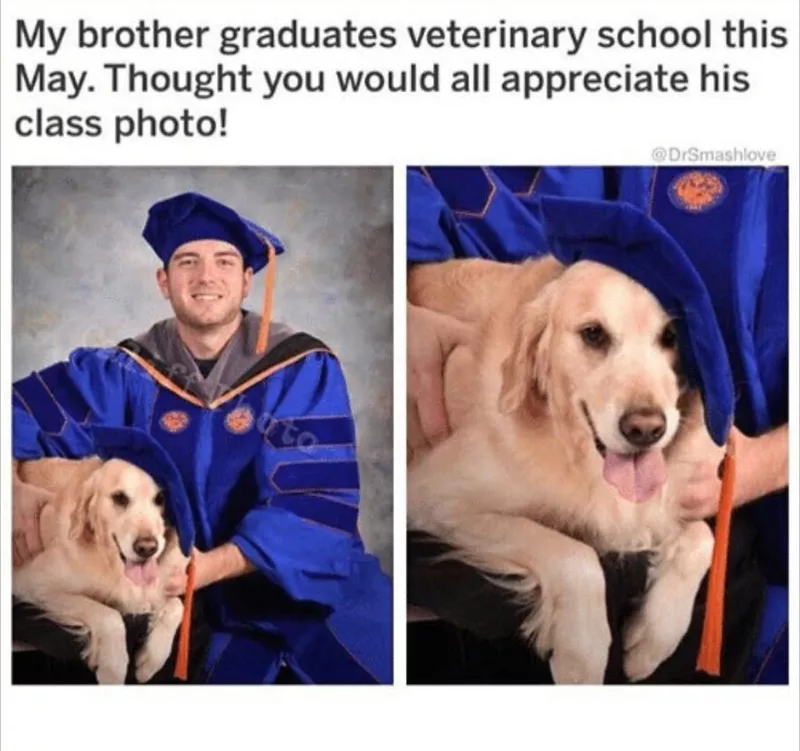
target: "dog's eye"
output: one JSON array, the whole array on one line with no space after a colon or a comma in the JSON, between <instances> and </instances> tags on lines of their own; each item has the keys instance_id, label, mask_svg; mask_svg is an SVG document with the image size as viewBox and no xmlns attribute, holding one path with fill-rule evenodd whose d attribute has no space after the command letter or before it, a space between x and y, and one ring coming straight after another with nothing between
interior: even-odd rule
<instances>
[{"instance_id":1,"label":"dog's eye","mask_svg":"<svg viewBox=\"0 0 800 751\"><path fill-rule=\"evenodd\" d=\"M163 507L165 503L164 495L161 491L157 493L154 499L154 504L159 508Z\"/></svg>"},{"instance_id":2,"label":"dog's eye","mask_svg":"<svg viewBox=\"0 0 800 751\"><path fill-rule=\"evenodd\" d=\"M668 324L661 333L659 340L660 346L666 349L674 349L677 344L677 334L672 324Z\"/></svg>"},{"instance_id":3,"label":"dog's eye","mask_svg":"<svg viewBox=\"0 0 800 751\"><path fill-rule=\"evenodd\" d=\"M580 335L584 343L588 346L594 349L605 349L610 343L610 336L602 326L598 324L591 324L580 330Z\"/></svg>"},{"instance_id":4,"label":"dog's eye","mask_svg":"<svg viewBox=\"0 0 800 751\"><path fill-rule=\"evenodd\" d=\"M126 508L129 504L130 500L126 493L120 491L116 491L111 496L112 500L115 505L121 508Z\"/></svg>"}]
</instances>

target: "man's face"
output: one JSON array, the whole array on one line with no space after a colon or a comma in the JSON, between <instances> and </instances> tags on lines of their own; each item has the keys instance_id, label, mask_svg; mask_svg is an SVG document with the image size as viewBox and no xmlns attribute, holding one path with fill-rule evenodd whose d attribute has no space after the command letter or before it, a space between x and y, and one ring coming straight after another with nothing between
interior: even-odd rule
<instances>
[{"instance_id":1,"label":"man's face","mask_svg":"<svg viewBox=\"0 0 800 751\"><path fill-rule=\"evenodd\" d=\"M243 301L249 292L252 278L252 269L245 269L241 253L233 246L220 240L197 240L178 247L171 257L166 270L160 268L156 277L164 298L169 300L179 321L188 326L200 329L207 329L231 323L238 316Z\"/></svg>"}]
</instances>

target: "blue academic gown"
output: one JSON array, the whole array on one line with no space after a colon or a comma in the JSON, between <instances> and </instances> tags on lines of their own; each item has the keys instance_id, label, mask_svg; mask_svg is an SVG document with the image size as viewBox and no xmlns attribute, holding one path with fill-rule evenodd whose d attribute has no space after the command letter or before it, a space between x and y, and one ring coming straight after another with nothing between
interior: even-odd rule
<instances>
[{"instance_id":1,"label":"blue academic gown","mask_svg":"<svg viewBox=\"0 0 800 751\"><path fill-rule=\"evenodd\" d=\"M130 339L113 348L75 350L68 359L14 383L14 458L22 460L56 456L76 458L94 453L87 427L93 424L137 427L150 433L168 451L181 473L193 510L197 548L204 551L232 541L258 571L203 589L203 611L213 634L201 677L206 683L272 683L284 663L305 683L387 684L392 682L392 589L376 558L366 553L356 529L359 495L354 423L340 362L321 341L298 333L270 352L223 395L208 404L182 388L180 377Z\"/></svg>"},{"instance_id":2,"label":"blue academic gown","mask_svg":"<svg viewBox=\"0 0 800 751\"><path fill-rule=\"evenodd\" d=\"M788 421L788 293L788 171L783 168L660 168L622 169L619 198L648 211L681 244L708 288L728 351L737 392L735 423L744 434L756 436ZM750 678L755 682L788 684L788 493L784 491L762 499L742 510L757 530L758 562L768 581L763 622L754 647Z\"/></svg>"},{"instance_id":3,"label":"blue academic gown","mask_svg":"<svg viewBox=\"0 0 800 751\"><path fill-rule=\"evenodd\" d=\"M462 167L417 167L408 169L407 259L409 263L435 262L452 258L479 257L511 263L548 253L536 200L542 195L627 202L649 213L679 242L708 287L731 360L737 390L736 425L746 434L757 435L788 421L788 173L784 168L744 168ZM763 683L788 682L788 501L786 492L761 500L743 510L758 531L759 562L769 584L762 623L753 652L750 679Z\"/></svg>"}]
</instances>

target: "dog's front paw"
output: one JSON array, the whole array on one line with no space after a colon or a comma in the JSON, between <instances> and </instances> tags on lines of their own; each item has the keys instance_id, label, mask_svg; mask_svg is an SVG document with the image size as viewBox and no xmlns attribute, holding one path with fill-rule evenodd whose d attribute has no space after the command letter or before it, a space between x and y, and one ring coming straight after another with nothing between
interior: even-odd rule
<instances>
[{"instance_id":1,"label":"dog's front paw","mask_svg":"<svg viewBox=\"0 0 800 751\"><path fill-rule=\"evenodd\" d=\"M169 649L164 652L158 652L151 648L144 647L137 655L136 660L136 679L138 683L148 683L153 677L163 666L169 656Z\"/></svg>"},{"instance_id":2,"label":"dog's front paw","mask_svg":"<svg viewBox=\"0 0 800 751\"><path fill-rule=\"evenodd\" d=\"M152 633L136 656L136 668L135 675L138 683L147 683L163 667L170 655L172 643L165 635L163 631L159 630Z\"/></svg>"},{"instance_id":3,"label":"dog's front paw","mask_svg":"<svg viewBox=\"0 0 800 751\"><path fill-rule=\"evenodd\" d=\"M139 683L147 683L163 667L170 655L177 630L180 624L183 613L183 605L179 598L170 598L155 618L150 632L143 646L136 656L136 678Z\"/></svg>"},{"instance_id":4,"label":"dog's front paw","mask_svg":"<svg viewBox=\"0 0 800 751\"><path fill-rule=\"evenodd\" d=\"M116 656L110 660L101 662L95 671L96 678L99 685L121 685L125 683L129 661L127 655L123 657Z\"/></svg>"},{"instance_id":5,"label":"dog's front paw","mask_svg":"<svg viewBox=\"0 0 800 751\"><path fill-rule=\"evenodd\" d=\"M604 680L608 657L608 646L601 643L596 648L583 651L567 648L555 650L550 658L549 665L553 679L556 684L569 684L598 685L603 684Z\"/></svg>"},{"instance_id":6,"label":"dog's front paw","mask_svg":"<svg viewBox=\"0 0 800 751\"><path fill-rule=\"evenodd\" d=\"M120 685L125 683L129 661L124 636L122 642L112 639L91 637L87 648L84 654L84 659L89 668L94 671L98 684L103 685Z\"/></svg>"},{"instance_id":7,"label":"dog's front paw","mask_svg":"<svg viewBox=\"0 0 800 751\"><path fill-rule=\"evenodd\" d=\"M574 600L565 605L553 606L544 599L540 608L532 613L523 625L522 635L533 641L537 653L544 659L549 653L549 664L553 680L557 684L575 684L598 685L604 682L612 636L608 623L601 590L600 597L588 596L581 600Z\"/></svg>"},{"instance_id":8,"label":"dog's front paw","mask_svg":"<svg viewBox=\"0 0 800 751\"><path fill-rule=\"evenodd\" d=\"M641 681L652 675L660 665L674 653L688 629L691 618L692 600L682 602L664 582L657 582L647 596L641 609L633 615L625 627L623 636L624 656L623 666L626 676L633 682Z\"/></svg>"},{"instance_id":9,"label":"dog's front paw","mask_svg":"<svg viewBox=\"0 0 800 751\"><path fill-rule=\"evenodd\" d=\"M603 685L612 638L604 607L586 607L587 601L578 606L560 609L553 628L552 651L549 663L553 679L556 684L572 684Z\"/></svg>"},{"instance_id":10,"label":"dog's front paw","mask_svg":"<svg viewBox=\"0 0 800 751\"><path fill-rule=\"evenodd\" d=\"M125 626L120 614L109 610L108 614L103 621L98 622L93 629L88 632L88 640L82 656L88 666L95 674L98 683L102 685L117 685L125 683L129 661L127 651Z\"/></svg>"},{"instance_id":11,"label":"dog's front paw","mask_svg":"<svg viewBox=\"0 0 800 751\"><path fill-rule=\"evenodd\" d=\"M555 575L551 574L545 586L541 589L536 607L523 625L523 635L534 640L538 654L542 656L549 654L549 666L555 684L575 684L598 685L604 682L612 636L608 622L605 600L605 579L596 554L590 551L584 556L572 555Z\"/></svg>"}]
</instances>

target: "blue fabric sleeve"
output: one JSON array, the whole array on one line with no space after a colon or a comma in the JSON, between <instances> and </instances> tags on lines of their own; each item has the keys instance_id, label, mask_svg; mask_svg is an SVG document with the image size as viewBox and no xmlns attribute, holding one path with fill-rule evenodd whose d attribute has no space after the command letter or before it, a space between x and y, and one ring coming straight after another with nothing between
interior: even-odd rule
<instances>
[{"instance_id":1,"label":"blue fabric sleeve","mask_svg":"<svg viewBox=\"0 0 800 751\"><path fill-rule=\"evenodd\" d=\"M452 212L441 194L431 180L418 169L409 167L407 174L407 259L408 263L421 263L441 261L456 257L456 229Z\"/></svg>"},{"instance_id":2,"label":"blue fabric sleeve","mask_svg":"<svg viewBox=\"0 0 800 751\"><path fill-rule=\"evenodd\" d=\"M257 505L245 515L232 540L255 567L295 599L335 607L354 594L352 586L370 588L373 577L382 576L377 559L364 552L356 527L359 501L359 476L356 458L355 428L343 372L335 356L315 352L293 366L293 377L285 379L277 404L265 404L265 409L279 421L296 426L296 439L284 444L265 441L256 460L259 497Z\"/></svg>"},{"instance_id":3,"label":"blue fabric sleeve","mask_svg":"<svg viewBox=\"0 0 800 751\"><path fill-rule=\"evenodd\" d=\"M139 369L118 349L81 348L73 352L68 359L33 373L13 383L13 455L15 459L26 460L52 456L79 458L92 453L94 447L88 431L90 425L126 426L131 420L131 415L144 412L135 403L146 398L147 389L151 384L150 378Z\"/></svg>"},{"instance_id":4,"label":"blue fabric sleeve","mask_svg":"<svg viewBox=\"0 0 800 751\"><path fill-rule=\"evenodd\" d=\"M544 254L547 249L540 218L539 199L543 196L553 196L604 200L618 191L618 177L614 169L594 167L559 168L555 167L473 167L410 167L407 172L407 260L408 264L436 262L456 258L480 258L513 263Z\"/></svg>"}]
</instances>

